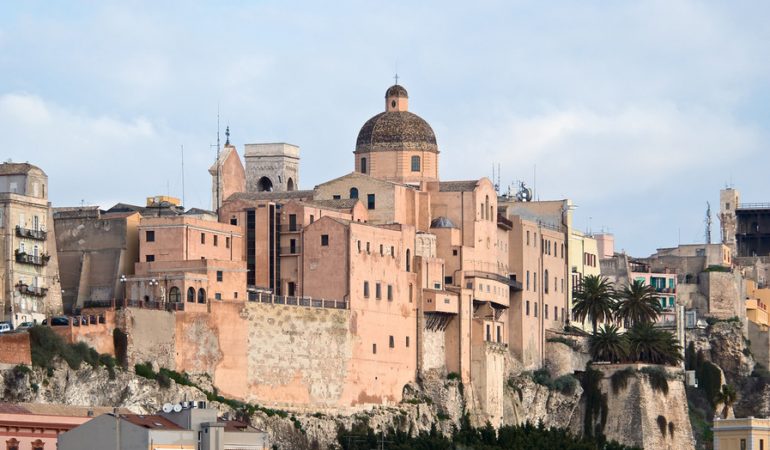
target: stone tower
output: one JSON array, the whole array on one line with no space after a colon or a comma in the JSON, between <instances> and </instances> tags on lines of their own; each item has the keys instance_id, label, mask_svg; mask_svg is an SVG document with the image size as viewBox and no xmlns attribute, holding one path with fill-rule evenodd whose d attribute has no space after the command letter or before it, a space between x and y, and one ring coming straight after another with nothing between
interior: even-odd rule
<instances>
[{"instance_id":1,"label":"stone tower","mask_svg":"<svg viewBox=\"0 0 770 450\"><path fill-rule=\"evenodd\" d=\"M246 192L280 192L297 190L299 183L299 146L283 143L267 143L265 144L245 144L246 175Z\"/></svg>"},{"instance_id":2,"label":"stone tower","mask_svg":"<svg viewBox=\"0 0 770 450\"><path fill-rule=\"evenodd\" d=\"M730 247L733 256L735 256L737 251L736 242L736 232L737 226L736 209L739 205L740 195L738 191L732 187L720 190L720 212L719 217L721 225L721 231L722 243Z\"/></svg>"}]
</instances>

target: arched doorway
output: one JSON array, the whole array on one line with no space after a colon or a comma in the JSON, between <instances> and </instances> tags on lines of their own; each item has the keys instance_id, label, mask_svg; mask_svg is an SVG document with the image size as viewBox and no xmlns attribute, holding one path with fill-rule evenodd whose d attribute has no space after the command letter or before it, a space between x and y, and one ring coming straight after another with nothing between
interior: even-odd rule
<instances>
[{"instance_id":1,"label":"arched doorway","mask_svg":"<svg viewBox=\"0 0 770 450\"><path fill-rule=\"evenodd\" d=\"M259 179L257 189L258 187L258 192L272 192L273 190L273 184L271 180L267 177L263 177Z\"/></svg>"},{"instance_id":2,"label":"arched doorway","mask_svg":"<svg viewBox=\"0 0 770 450\"><path fill-rule=\"evenodd\" d=\"M295 187L294 182L292 178L288 178L287 183L287 190L290 191L294 191L295 189Z\"/></svg>"},{"instance_id":3,"label":"arched doorway","mask_svg":"<svg viewBox=\"0 0 770 450\"><path fill-rule=\"evenodd\" d=\"M179 288L174 286L170 288L169 293L169 301L174 303L182 301L181 300L181 292Z\"/></svg>"}]
</instances>

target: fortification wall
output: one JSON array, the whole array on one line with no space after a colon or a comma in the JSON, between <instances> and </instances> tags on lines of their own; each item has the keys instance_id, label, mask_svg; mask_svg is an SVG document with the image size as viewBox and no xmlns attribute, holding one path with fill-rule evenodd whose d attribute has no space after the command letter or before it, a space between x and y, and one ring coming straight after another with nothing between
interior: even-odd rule
<instances>
[{"instance_id":1,"label":"fortification wall","mask_svg":"<svg viewBox=\"0 0 770 450\"><path fill-rule=\"evenodd\" d=\"M423 371L430 371L432 370L441 372L446 371L446 344L444 331L436 331L424 329L422 333L422 339L421 362Z\"/></svg>"},{"instance_id":2,"label":"fortification wall","mask_svg":"<svg viewBox=\"0 0 770 450\"><path fill-rule=\"evenodd\" d=\"M126 332L128 341L127 356L129 367L137 363L152 362L161 367L177 370L175 357L176 353L175 337L176 331L176 313L157 310L134 308L125 308L118 311L116 319L119 328Z\"/></svg>"},{"instance_id":3,"label":"fortification wall","mask_svg":"<svg viewBox=\"0 0 770 450\"><path fill-rule=\"evenodd\" d=\"M31 365L31 352L29 334L25 332L17 332L15 333L4 333L0 334L0 364L22 364Z\"/></svg>"}]
</instances>

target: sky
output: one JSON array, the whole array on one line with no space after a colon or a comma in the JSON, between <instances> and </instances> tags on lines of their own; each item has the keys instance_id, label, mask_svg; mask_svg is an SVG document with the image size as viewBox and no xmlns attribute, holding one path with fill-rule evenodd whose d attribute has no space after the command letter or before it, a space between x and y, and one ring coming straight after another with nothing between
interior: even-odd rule
<instances>
[{"instance_id":1,"label":"sky","mask_svg":"<svg viewBox=\"0 0 770 450\"><path fill-rule=\"evenodd\" d=\"M210 208L210 180L207 169L215 160L218 110L222 135L229 124L232 142L241 152L245 143L286 142L301 146L300 188L306 189L352 171L356 135L366 120L384 109L384 93L396 72L410 95L410 109L432 124L440 149L440 175L443 180L489 177L499 163L503 188L522 180L535 187L540 200L571 198L575 205L575 226L586 231L615 233L617 249L645 257L657 248L704 241L706 202L714 211L713 240L719 240L719 190L732 184L746 202L770 201L768 174L770 126L770 1L554 1L398 2L142 1L0 2L0 147L2 160L28 161L41 167L49 175L49 197L53 206L100 205L105 209L118 202L142 204L147 196L166 194L184 198L187 207Z\"/></svg>"}]
</instances>

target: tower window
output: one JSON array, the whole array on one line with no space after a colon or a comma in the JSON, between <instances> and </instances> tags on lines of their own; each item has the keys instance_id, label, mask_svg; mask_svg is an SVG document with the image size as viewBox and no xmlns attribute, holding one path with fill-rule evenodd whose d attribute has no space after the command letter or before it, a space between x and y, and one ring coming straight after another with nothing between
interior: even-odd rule
<instances>
[{"instance_id":1,"label":"tower window","mask_svg":"<svg viewBox=\"0 0 770 450\"><path fill-rule=\"evenodd\" d=\"M272 181L268 178L267 177L263 177L259 179L258 184L258 192L272 192L273 190L273 185Z\"/></svg>"},{"instance_id":2,"label":"tower window","mask_svg":"<svg viewBox=\"0 0 770 450\"><path fill-rule=\"evenodd\" d=\"M420 157L418 156L412 156L411 159L411 171L414 172L420 172L421 168L420 167Z\"/></svg>"},{"instance_id":3,"label":"tower window","mask_svg":"<svg viewBox=\"0 0 770 450\"><path fill-rule=\"evenodd\" d=\"M360 163L361 173L367 174L367 159L365 158L361 158Z\"/></svg>"},{"instance_id":4,"label":"tower window","mask_svg":"<svg viewBox=\"0 0 770 450\"><path fill-rule=\"evenodd\" d=\"M396 107L396 102L397 101L393 100L391 102L391 107L394 108Z\"/></svg>"}]
</instances>

